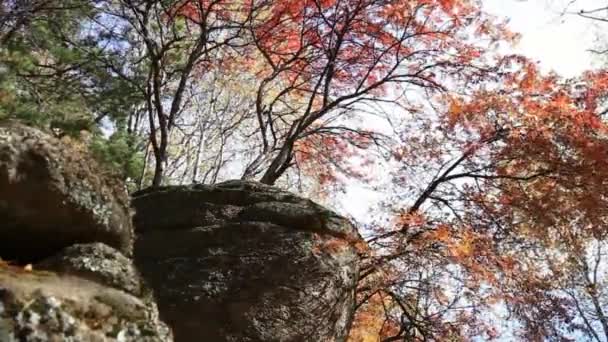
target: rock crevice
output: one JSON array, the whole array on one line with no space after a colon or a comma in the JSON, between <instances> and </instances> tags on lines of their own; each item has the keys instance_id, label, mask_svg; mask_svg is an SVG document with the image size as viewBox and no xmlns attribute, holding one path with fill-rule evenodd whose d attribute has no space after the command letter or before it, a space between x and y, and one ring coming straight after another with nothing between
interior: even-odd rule
<instances>
[{"instance_id":1,"label":"rock crevice","mask_svg":"<svg viewBox=\"0 0 608 342\"><path fill-rule=\"evenodd\" d=\"M0 127L0 341L142 341L147 342L252 341L345 341L353 315L359 261L354 242L359 241L356 230L349 221L313 202L277 188L247 181L231 181L213 185L172 186L140 191L129 199L121 183L104 174L82 146L58 140L46 133L14 122L1 122Z\"/></svg>"}]
</instances>

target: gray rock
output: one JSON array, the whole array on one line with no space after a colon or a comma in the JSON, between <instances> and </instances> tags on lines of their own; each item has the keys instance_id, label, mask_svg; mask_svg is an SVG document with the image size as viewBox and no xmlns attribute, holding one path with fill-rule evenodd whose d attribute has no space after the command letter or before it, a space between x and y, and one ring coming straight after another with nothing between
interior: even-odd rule
<instances>
[{"instance_id":1,"label":"gray rock","mask_svg":"<svg viewBox=\"0 0 608 342\"><path fill-rule=\"evenodd\" d=\"M140 276L131 259L127 258L118 251L102 243L94 243L92 244L79 244L71 246L63 250L59 253L35 265L35 269L51 270L63 274L73 275L119 289L136 296L142 296L142 284Z\"/></svg>"},{"instance_id":2,"label":"gray rock","mask_svg":"<svg viewBox=\"0 0 608 342\"><path fill-rule=\"evenodd\" d=\"M118 249L127 255L132 253L133 234L127 197L122 186L103 174L95 162L85 152L86 148L77 144L59 140L39 130L10 121L0 122L0 257L7 259L20 259L20 261L36 261L53 254L65 247L76 243L101 242Z\"/></svg>"},{"instance_id":3,"label":"gray rock","mask_svg":"<svg viewBox=\"0 0 608 342\"><path fill-rule=\"evenodd\" d=\"M126 342L130 341L155 342L168 342L173 340L170 330L159 320L155 307L130 294L79 278L66 276L58 276L52 273L36 271L30 272L4 266L0 270L0 341L7 342L27 341L32 342L58 342L62 341L81 342Z\"/></svg>"},{"instance_id":4,"label":"gray rock","mask_svg":"<svg viewBox=\"0 0 608 342\"><path fill-rule=\"evenodd\" d=\"M344 341L350 327L354 306L354 291L358 276L358 257L353 242L359 238L351 223L319 205L278 189L253 182L232 181L212 186L201 185L163 188L139 192L134 198L136 228L139 233L135 248L136 264L154 291L163 320L171 326L178 341Z\"/></svg>"},{"instance_id":5,"label":"gray rock","mask_svg":"<svg viewBox=\"0 0 608 342\"><path fill-rule=\"evenodd\" d=\"M133 204L136 210L134 221L138 234L154 230L175 230L226 222L254 221L271 222L287 225L295 229L315 231L322 230L324 234L331 234L345 237L349 236L357 238L356 230L351 223L333 212L311 201L274 187L251 181L233 181L211 185L167 186L154 189L149 189L133 194Z\"/></svg>"}]
</instances>

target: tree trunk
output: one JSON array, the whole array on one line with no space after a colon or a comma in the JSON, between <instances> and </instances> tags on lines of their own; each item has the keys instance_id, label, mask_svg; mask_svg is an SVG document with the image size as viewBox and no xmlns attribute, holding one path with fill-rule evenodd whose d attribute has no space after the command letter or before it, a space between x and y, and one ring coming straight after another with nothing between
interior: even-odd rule
<instances>
[{"instance_id":1,"label":"tree trunk","mask_svg":"<svg viewBox=\"0 0 608 342\"><path fill-rule=\"evenodd\" d=\"M272 162L260 180L261 183L270 185L274 185L276 181L280 178L289 167L293 158L293 149L295 140L291 140L285 142L278 155L274 158Z\"/></svg>"},{"instance_id":2,"label":"tree trunk","mask_svg":"<svg viewBox=\"0 0 608 342\"><path fill-rule=\"evenodd\" d=\"M155 167L154 174L152 182L152 187L158 187L162 185L163 176L164 172L164 159L161 153L156 153L154 154L155 162Z\"/></svg>"}]
</instances>

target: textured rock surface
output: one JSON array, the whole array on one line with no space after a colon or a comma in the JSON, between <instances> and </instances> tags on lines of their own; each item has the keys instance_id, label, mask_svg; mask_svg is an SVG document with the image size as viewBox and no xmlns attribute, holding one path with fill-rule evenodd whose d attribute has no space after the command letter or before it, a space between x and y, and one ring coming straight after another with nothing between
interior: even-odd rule
<instances>
[{"instance_id":1,"label":"textured rock surface","mask_svg":"<svg viewBox=\"0 0 608 342\"><path fill-rule=\"evenodd\" d=\"M154 307L138 298L121 291L79 278L64 276L60 277L52 273L35 271L25 272L17 268L4 267L0 269L0 341L5 342L30 341L57 341L90 342L121 341L164 342L172 339L169 329L157 319L157 313Z\"/></svg>"},{"instance_id":2,"label":"textured rock surface","mask_svg":"<svg viewBox=\"0 0 608 342\"><path fill-rule=\"evenodd\" d=\"M77 147L66 143L38 130L9 121L0 123L0 257L11 260L36 261L53 254L63 248L76 243L101 242L116 248L127 255L131 254L133 234L126 195L123 188L102 175L95 162Z\"/></svg>"},{"instance_id":3,"label":"textured rock surface","mask_svg":"<svg viewBox=\"0 0 608 342\"><path fill-rule=\"evenodd\" d=\"M358 275L358 256L354 246L359 238L350 222L312 202L275 188L252 182L233 181L211 186L168 187L140 192L134 196L133 205L137 210L135 221L139 232L135 248L135 265L130 257L133 250L133 232L130 212L123 186L107 177L77 144L58 140L40 131L12 122L1 122L0 127L0 341L84 341L119 341L172 342L171 330L160 321L159 314L172 327L177 341L316 341L344 341L351 323L354 306L354 290ZM33 271L6 264L3 260L34 264ZM146 289L144 279L157 295Z\"/></svg>"},{"instance_id":4,"label":"textured rock surface","mask_svg":"<svg viewBox=\"0 0 608 342\"><path fill-rule=\"evenodd\" d=\"M156 293L162 318L172 327L177 341L343 341L350 325L354 301L354 288L358 274L356 250L351 243L357 239L356 231L348 221L312 202L274 188L251 182L232 181L212 186L168 187L136 194L133 203L136 210L135 224L139 234L135 249L136 264Z\"/></svg>"},{"instance_id":5,"label":"textured rock surface","mask_svg":"<svg viewBox=\"0 0 608 342\"><path fill-rule=\"evenodd\" d=\"M86 149L68 141L60 141L38 130L12 122L1 122L0 127L0 342L119 341L172 342L171 330L158 319L158 311L152 296L144 287L132 261L133 233L130 210L124 187L103 174L94 161L85 154ZM36 263L32 272L23 267L9 266L3 259L19 263Z\"/></svg>"},{"instance_id":6,"label":"textured rock surface","mask_svg":"<svg viewBox=\"0 0 608 342\"><path fill-rule=\"evenodd\" d=\"M140 277L131 259L127 258L118 251L102 243L94 243L90 244L79 244L68 247L57 254L35 265L35 269L39 269L55 271L61 274L65 274L74 275L125 291L136 296L142 296L142 285Z\"/></svg>"}]
</instances>

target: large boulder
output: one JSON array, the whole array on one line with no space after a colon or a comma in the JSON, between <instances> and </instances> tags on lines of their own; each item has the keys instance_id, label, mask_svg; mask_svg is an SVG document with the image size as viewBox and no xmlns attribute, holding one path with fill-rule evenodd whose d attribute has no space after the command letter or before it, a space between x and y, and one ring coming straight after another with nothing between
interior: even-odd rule
<instances>
[{"instance_id":1,"label":"large boulder","mask_svg":"<svg viewBox=\"0 0 608 342\"><path fill-rule=\"evenodd\" d=\"M158 314L154 305L122 291L80 278L39 271L25 271L21 268L2 266L0 270L0 341L5 342L29 341L36 342L48 341L53 342L67 341L80 342L128 342L166 342L172 340L171 332L158 318Z\"/></svg>"},{"instance_id":2,"label":"large boulder","mask_svg":"<svg viewBox=\"0 0 608 342\"><path fill-rule=\"evenodd\" d=\"M130 208L124 186L104 174L103 170L86 154L86 147L69 140L58 140L42 131L13 122L1 122L0 127L0 342L83 341L121 341L172 342L171 330L159 320L157 307L150 292L145 287L131 259L133 244L133 233Z\"/></svg>"},{"instance_id":3,"label":"large boulder","mask_svg":"<svg viewBox=\"0 0 608 342\"><path fill-rule=\"evenodd\" d=\"M200 185L162 188L140 192L134 196L135 224L138 235L135 247L135 259L140 272L155 292L162 319L171 326L177 341L344 341L353 315L355 288L358 276L358 257L355 245L359 238L355 229L349 221L310 201L272 187L252 182L231 181L213 186Z\"/></svg>"},{"instance_id":4,"label":"large boulder","mask_svg":"<svg viewBox=\"0 0 608 342\"><path fill-rule=\"evenodd\" d=\"M5 121L0 124L0 258L25 262L38 261L76 243L101 242L116 248L126 255L131 254L133 235L127 196L124 187L110 177L106 177L92 158L86 154L86 148L68 140L59 140L44 132L12 121Z\"/></svg>"}]
</instances>

